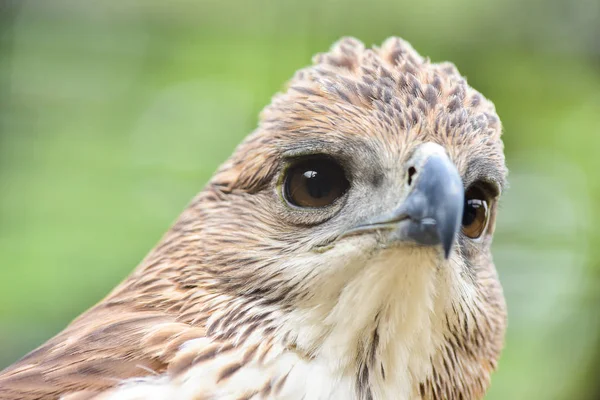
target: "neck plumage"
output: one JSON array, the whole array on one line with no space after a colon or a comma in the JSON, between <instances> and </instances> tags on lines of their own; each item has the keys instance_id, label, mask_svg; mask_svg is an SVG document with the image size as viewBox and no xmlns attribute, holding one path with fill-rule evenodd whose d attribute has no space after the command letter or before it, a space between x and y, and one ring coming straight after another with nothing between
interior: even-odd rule
<instances>
[{"instance_id":1,"label":"neck plumage","mask_svg":"<svg viewBox=\"0 0 600 400\"><path fill-rule=\"evenodd\" d=\"M431 360L440 346L444 336L446 307L451 307L451 297L447 287L452 274L437 265L439 261L430 254L417 251L407 254L393 249L373 259L359 270L349 282L342 286L330 285L336 293L323 292L302 308L293 312L288 321L289 330L295 333L295 346L315 359L321 359L336 373L344 376L351 375L355 377L357 388L364 398L411 398L421 382L432 374Z\"/></svg>"}]
</instances>

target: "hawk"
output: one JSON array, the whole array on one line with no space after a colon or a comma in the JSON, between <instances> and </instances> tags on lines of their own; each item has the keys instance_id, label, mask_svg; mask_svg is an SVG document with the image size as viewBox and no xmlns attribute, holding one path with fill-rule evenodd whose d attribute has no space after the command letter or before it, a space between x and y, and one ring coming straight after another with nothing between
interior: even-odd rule
<instances>
[{"instance_id":1,"label":"hawk","mask_svg":"<svg viewBox=\"0 0 600 400\"><path fill-rule=\"evenodd\" d=\"M0 373L0 399L354 399L483 399L502 347L506 323L505 301L490 251L499 197L507 182L500 123L493 104L473 89L451 63L431 63L400 38L389 38L379 47L367 48L356 39L345 38L334 44L329 52L316 55L311 66L300 70L263 111L257 128L238 147L139 266L103 300L73 321L65 330Z\"/></svg>"}]
</instances>

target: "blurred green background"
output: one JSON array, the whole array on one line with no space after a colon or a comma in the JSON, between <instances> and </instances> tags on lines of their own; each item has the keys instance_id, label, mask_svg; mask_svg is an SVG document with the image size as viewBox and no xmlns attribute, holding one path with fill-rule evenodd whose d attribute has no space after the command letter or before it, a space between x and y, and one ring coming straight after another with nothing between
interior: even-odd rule
<instances>
[{"instance_id":1,"label":"blurred green background","mask_svg":"<svg viewBox=\"0 0 600 400\"><path fill-rule=\"evenodd\" d=\"M509 305L509 328L505 350L487 399L600 399L600 177L600 0L415 1L193 1L189 0L89 1L0 1L0 368L9 364L59 331L73 318L100 299L139 262L234 147L256 125L257 115L295 70L308 64L314 52L324 51L341 36L352 34L371 46L394 34L408 39L419 52L435 61L452 60L473 86L495 102L504 125L511 186L502 200L494 253Z\"/></svg>"}]
</instances>

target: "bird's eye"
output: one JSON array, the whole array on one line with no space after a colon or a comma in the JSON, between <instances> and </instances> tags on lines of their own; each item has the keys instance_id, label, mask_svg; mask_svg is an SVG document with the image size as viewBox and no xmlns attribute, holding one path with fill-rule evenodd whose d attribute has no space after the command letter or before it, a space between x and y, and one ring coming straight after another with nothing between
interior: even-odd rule
<instances>
[{"instance_id":1,"label":"bird's eye","mask_svg":"<svg viewBox=\"0 0 600 400\"><path fill-rule=\"evenodd\" d=\"M327 206L331 204L345 193L349 186L349 182L346 178L343 168L333 160L326 158L317 158L315 157L301 161L295 164L288 169L284 178L284 184L283 192L284 196L289 203L296 206L306 208L318 208Z\"/></svg>"},{"instance_id":2,"label":"bird's eye","mask_svg":"<svg viewBox=\"0 0 600 400\"><path fill-rule=\"evenodd\" d=\"M476 186L475 186L468 189L465 194L465 199L462 223L462 230L465 235L470 238L475 239L479 238L486 229L489 217L488 197L482 189Z\"/></svg>"}]
</instances>

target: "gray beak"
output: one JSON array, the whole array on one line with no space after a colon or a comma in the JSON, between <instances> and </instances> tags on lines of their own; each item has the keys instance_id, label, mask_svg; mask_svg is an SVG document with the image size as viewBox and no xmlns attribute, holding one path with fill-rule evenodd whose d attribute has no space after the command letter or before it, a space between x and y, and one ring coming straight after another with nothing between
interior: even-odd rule
<instances>
[{"instance_id":1,"label":"gray beak","mask_svg":"<svg viewBox=\"0 0 600 400\"><path fill-rule=\"evenodd\" d=\"M353 229L352 233L376 229L385 229L392 230L391 241L410 241L427 246L441 245L446 259L448 258L461 225L464 203L464 192L462 181L456 168L444 153L433 153L422 163L414 180L410 185L410 191L404 202L395 211Z\"/></svg>"},{"instance_id":2,"label":"gray beak","mask_svg":"<svg viewBox=\"0 0 600 400\"><path fill-rule=\"evenodd\" d=\"M464 204L464 192L462 181L456 168L445 155L434 154L426 160L410 194L402 205L396 210L394 214L407 216L410 220L401 235L423 245L436 245L441 244L444 251L444 255L447 260L461 224Z\"/></svg>"}]
</instances>

